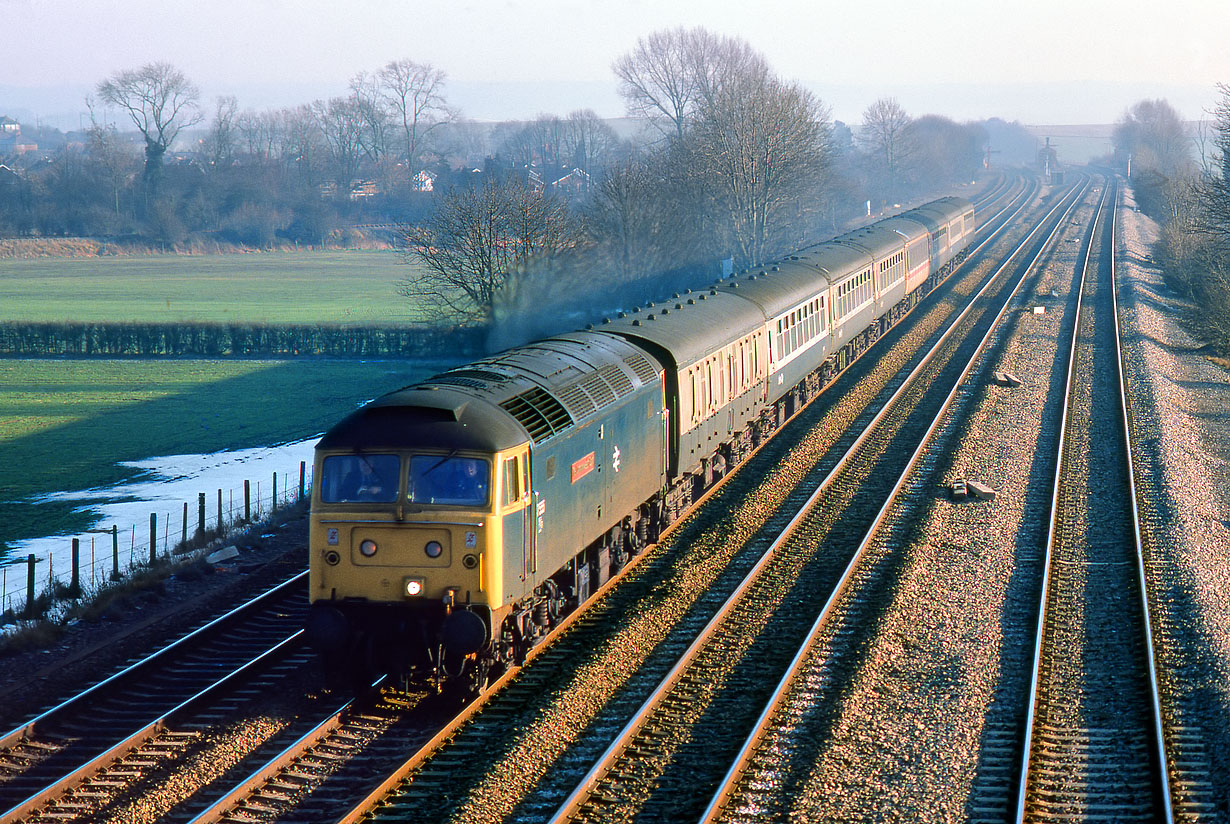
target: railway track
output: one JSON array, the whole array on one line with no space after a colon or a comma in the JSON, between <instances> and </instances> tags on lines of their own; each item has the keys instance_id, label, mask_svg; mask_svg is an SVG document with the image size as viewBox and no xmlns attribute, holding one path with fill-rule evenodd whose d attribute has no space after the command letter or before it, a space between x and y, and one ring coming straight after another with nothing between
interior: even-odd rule
<instances>
[{"instance_id":1,"label":"railway track","mask_svg":"<svg viewBox=\"0 0 1230 824\"><path fill-rule=\"evenodd\" d=\"M268 692L285 673L301 670L309 661L300 630L306 609L306 572L299 574L84 691L60 703L0 737L0 819L7 821L81 818L90 821L99 808L130 791L147 776L162 771L191 752L202 731Z\"/></svg>"},{"instance_id":2,"label":"railway track","mask_svg":"<svg viewBox=\"0 0 1230 824\"><path fill-rule=\"evenodd\" d=\"M1050 521L1050 532L1024 756L1015 820L1052 820L1059 817L1110 817L1122 821L1173 821L1175 816L1154 649L1154 638L1132 464L1129 420L1125 400L1114 275L1114 221L1117 186L1108 185L1093 231L1097 260L1087 257L1080 292L1079 321L1072 340L1059 456Z\"/></svg>"}]
</instances>

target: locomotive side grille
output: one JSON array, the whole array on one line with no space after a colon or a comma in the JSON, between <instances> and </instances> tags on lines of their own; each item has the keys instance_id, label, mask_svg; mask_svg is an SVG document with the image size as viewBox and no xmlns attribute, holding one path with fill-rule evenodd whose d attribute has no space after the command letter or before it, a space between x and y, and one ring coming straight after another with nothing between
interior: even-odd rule
<instances>
[{"instance_id":1,"label":"locomotive side grille","mask_svg":"<svg viewBox=\"0 0 1230 824\"><path fill-rule=\"evenodd\" d=\"M573 415L578 418L586 416L596 411L597 407L593 401L580 385L575 384L560 391L560 399Z\"/></svg>"},{"instance_id":2,"label":"locomotive side grille","mask_svg":"<svg viewBox=\"0 0 1230 824\"><path fill-rule=\"evenodd\" d=\"M611 387L617 396L622 397L633 392L633 386L631 381L624 372L624 371L614 364L610 364L602 368L599 374Z\"/></svg>"},{"instance_id":3,"label":"locomotive side grille","mask_svg":"<svg viewBox=\"0 0 1230 824\"><path fill-rule=\"evenodd\" d=\"M563 406L551 395L539 387L534 387L518 395L499 404L524 426L529 433L534 443L538 443L566 428L573 425L573 420Z\"/></svg>"},{"instance_id":4,"label":"locomotive side grille","mask_svg":"<svg viewBox=\"0 0 1230 824\"><path fill-rule=\"evenodd\" d=\"M633 353L625 358L624 362L629 365L638 378L644 383L650 383L656 378L657 374L652 364L642 355L638 353Z\"/></svg>"},{"instance_id":5,"label":"locomotive side grille","mask_svg":"<svg viewBox=\"0 0 1230 824\"><path fill-rule=\"evenodd\" d=\"M600 408L612 403L616 400L616 394L607 383L600 375L593 375L583 381L580 385L590 396L594 401L595 405Z\"/></svg>"}]
</instances>

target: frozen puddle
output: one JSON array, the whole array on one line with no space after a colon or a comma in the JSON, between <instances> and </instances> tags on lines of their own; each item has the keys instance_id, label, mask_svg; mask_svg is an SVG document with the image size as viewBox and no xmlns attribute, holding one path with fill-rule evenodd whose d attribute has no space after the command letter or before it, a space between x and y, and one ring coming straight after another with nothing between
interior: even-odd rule
<instances>
[{"instance_id":1,"label":"frozen puddle","mask_svg":"<svg viewBox=\"0 0 1230 824\"><path fill-rule=\"evenodd\" d=\"M188 536L197 529L199 493L205 493L207 530L217 526L219 489L222 493L223 516L227 524L243 516L245 480L249 482L253 518L270 510L275 472L279 499L284 501L297 496L301 461L306 465L306 482L310 487L313 450L318 437L306 440L275 446L205 454L168 456L121 463L140 472L137 480L113 486L72 492L58 492L36 498L33 502L82 501L81 510L98 514L93 529L110 531L113 525L117 527L120 565L124 570L134 554L137 561L149 559L150 515L157 515L157 552L161 554L178 543L183 532L183 504L188 503ZM36 555L36 591L43 591L51 568L58 579L68 582L71 571L71 543L74 536L81 539L81 580L88 590L105 579L112 569L112 540L110 534L94 533L62 535L11 543L0 594L0 610L24 605L28 554Z\"/></svg>"}]
</instances>

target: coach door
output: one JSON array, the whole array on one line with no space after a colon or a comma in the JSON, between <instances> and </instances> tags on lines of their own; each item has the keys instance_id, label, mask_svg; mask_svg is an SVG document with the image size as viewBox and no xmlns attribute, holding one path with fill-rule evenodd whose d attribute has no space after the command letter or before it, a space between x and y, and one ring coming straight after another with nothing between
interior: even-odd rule
<instances>
[{"instance_id":1,"label":"coach door","mask_svg":"<svg viewBox=\"0 0 1230 824\"><path fill-rule=\"evenodd\" d=\"M533 514L529 486L529 454L527 450L506 454L500 460L500 514L502 526L505 566L505 597L526 593L530 588L524 583L531 580L537 569L536 545Z\"/></svg>"}]
</instances>

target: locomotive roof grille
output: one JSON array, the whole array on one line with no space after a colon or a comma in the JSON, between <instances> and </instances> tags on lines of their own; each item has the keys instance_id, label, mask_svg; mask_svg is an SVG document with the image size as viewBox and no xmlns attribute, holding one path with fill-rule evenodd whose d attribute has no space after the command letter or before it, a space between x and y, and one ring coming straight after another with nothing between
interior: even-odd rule
<instances>
[{"instance_id":1,"label":"locomotive roof grille","mask_svg":"<svg viewBox=\"0 0 1230 824\"><path fill-rule=\"evenodd\" d=\"M442 385L461 386L483 390L488 389L492 383L503 383L509 380L508 376L489 370L469 368L460 368L439 374L425 381L423 385Z\"/></svg>"},{"instance_id":2,"label":"locomotive roof grille","mask_svg":"<svg viewBox=\"0 0 1230 824\"><path fill-rule=\"evenodd\" d=\"M643 356L634 352L623 360L643 383L650 383L655 379L657 374L652 364ZM688 302L693 303L690 299Z\"/></svg>"},{"instance_id":3,"label":"locomotive roof grille","mask_svg":"<svg viewBox=\"0 0 1230 824\"><path fill-rule=\"evenodd\" d=\"M438 385L461 386L477 389L484 390L488 388L487 382L473 378L463 376L443 375L431 379L425 384L430 385Z\"/></svg>"},{"instance_id":4,"label":"locomotive roof grille","mask_svg":"<svg viewBox=\"0 0 1230 824\"><path fill-rule=\"evenodd\" d=\"M534 443L538 443L573 425L573 420L565 408L551 395L539 387L532 387L524 392L499 404L507 411L526 429Z\"/></svg>"}]
</instances>

